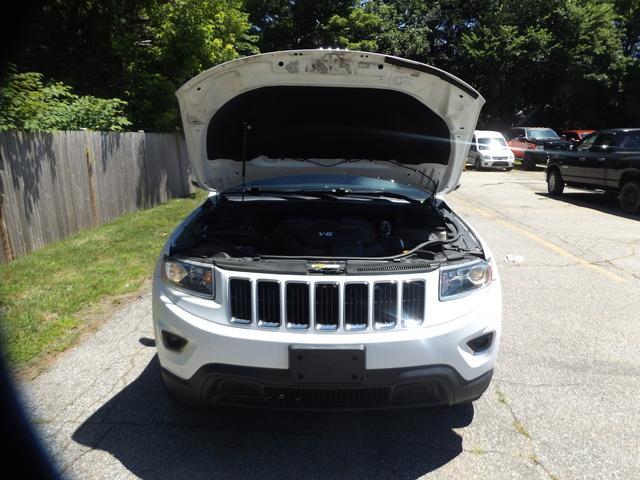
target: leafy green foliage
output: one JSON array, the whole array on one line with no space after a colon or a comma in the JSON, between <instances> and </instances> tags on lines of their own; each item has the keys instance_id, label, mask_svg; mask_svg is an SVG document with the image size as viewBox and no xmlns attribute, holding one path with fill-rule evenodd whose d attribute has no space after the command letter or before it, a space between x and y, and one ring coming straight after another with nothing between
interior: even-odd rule
<instances>
[{"instance_id":1,"label":"leafy green foliage","mask_svg":"<svg viewBox=\"0 0 640 480\"><path fill-rule=\"evenodd\" d=\"M257 53L256 38L249 35L250 25L241 0L48 0L42 5L39 15L35 17L28 42L14 60L21 70L41 71L46 77L55 78L73 87L78 93L121 98L127 102L126 112L132 120L134 129L169 131L178 129L178 108L174 93L180 85L198 73L217 64L246 54Z\"/></svg>"},{"instance_id":2,"label":"leafy green foliage","mask_svg":"<svg viewBox=\"0 0 640 480\"><path fill-rule=\"evenodd\" d=\"M333 16L347 17L354 5L356 0L246 0L245 4L252 27L251 32L259 38L258 45L260 51L265 52L290 49L338 46L331 43L332 38L327 35L326 27Z\"/></svg>"},{"instance_id":3,"label":"leafy green foliage","mask_svg":"<svg viewBox=\"0 0 640 480\"><path fill-rule=\"evenodd\" d=\"M105 131L121 131L131 124L123 113L126 102L118 99L106 99L89 96L79 96L72 93L72 88L60 82L44 83L42 75L34 72L22 73L12 72L0 89L0 131L13 130L77 130L82 128Z\"/></svg>"},{"instance_id":4,"label":"leafy green foliage","mask_svg":"<svg viewBox=\"0 0 640 480\"><path fill-rule=\"evenodd\" d=\"M462 35L460 45L460 65L464 65L466 70L475 73L467 79L486 96L489 101L485 110L486 120L499 124L507 125L514 121L525 123L544 123L559 126L599 127L616 121L615 101L620 92L619 83L630 59L624 56L618 16L611 1L557 0L542 3L507 0L498 3L481 14L476 25Z\"/></svg>"},{"instance_id":5,"label":"leafy green foliage","mask_svg":"<svg viewBox=\"0 0 640 480\"><path fill-rule=\"evenodd\" d=\"M221 62L251 53L300 48L333 47L375 51L413 59L450 71L477 88L487 100L482 119L486 127L501 128L517 122L592 127L640 123L636 106L640 100L640 1L634 0L437 0L426 2L422 0L49 0L45 2L28 41L15 61L22 71L37 71L73 86L75 93L127 100L126 111L135 128L166 131L178 128L177 104L173 94L181 84L199 72Z\"/></svg>"},{"instance_id":6,"label":"leafy green foliage","mask_svg":"<svg viewBox=\"0 0 640 480\"><path fill-rule=\"evenodd\" d=\"M249 27L246 13L241 12L241 0L181 0L169 2L154 2L140 11L140 16L146 20L137 28L114 40L114 50L124 63L126 75L126 88L134 117L142 128L165 131L175 129L179 125L177 103L174 96L175 90L189 79L202 71L215 65L238 57L240 53L245 54L258 53L253 44L255 39L247 34Z\"/></svg>"}]
</instances>

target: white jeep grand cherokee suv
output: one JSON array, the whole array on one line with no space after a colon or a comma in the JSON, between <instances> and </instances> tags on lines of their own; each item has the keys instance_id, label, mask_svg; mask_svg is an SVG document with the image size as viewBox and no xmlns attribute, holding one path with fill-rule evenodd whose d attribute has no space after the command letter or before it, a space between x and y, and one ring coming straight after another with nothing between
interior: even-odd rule
<instances>
[{"instance_id":1,"label":"white jeep grand cherokee suv","mask_svg":"<svg viewBox=\"0 0 640 480\"><path fill-rule=\"evenodd\" d=\"M452 75L431 66L380 54L335 50L299 50L256 55L219 65L193 78L177 91L193 174L199 185L212 191L207 200L174 231L161 253L154 276L153 319L163 380L171 396L187 403L326 408L362 408L466 403L479 398L490 383L500 340L501 290L496 265L486 244L441 198L457 187L483 99L476 90Z\"/></svg>"}]
</instances>

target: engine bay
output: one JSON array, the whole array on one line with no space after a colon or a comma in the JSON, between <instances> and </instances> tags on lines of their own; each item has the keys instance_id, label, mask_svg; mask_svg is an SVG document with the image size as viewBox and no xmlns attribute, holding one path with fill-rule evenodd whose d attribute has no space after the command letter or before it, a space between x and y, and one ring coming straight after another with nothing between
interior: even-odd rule
<instances>
[{"instance_id":1,"label":"engine bay","mask_svg":"<svg viewBox=\"0 0 640 480\"><path fill-rule=\"evenodd\" d=\"M344 200L334 201L310 200L288 201L252 201L242 202L221 200L206 208L206 204L175 241L171 252L206 258L250 258L270 256L298 258L381 259L401 255L423 245L456 238L458 249L480 248L477 242L455 218L436 208L399 202L377 201L367 202Z\"/></svg>"}]
</instances>

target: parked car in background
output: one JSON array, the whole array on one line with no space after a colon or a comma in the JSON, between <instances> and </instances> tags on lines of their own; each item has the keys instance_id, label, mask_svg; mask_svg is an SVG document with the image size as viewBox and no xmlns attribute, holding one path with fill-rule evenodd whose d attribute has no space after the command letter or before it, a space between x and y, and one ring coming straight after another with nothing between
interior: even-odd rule
<instances>
[{"instance_id":1,"label":"parked car in background","mask_svg":"<svg viewBox=\"0 0 640 480\"><path fill-rule=\"evenodd\" d=\"M588 135L595 132L595 130L589 129L575 129L571 130L565 130L560 133L569 141L575 143L584 139Z\"/></svg>"},{"instance_id":2,"label":"parked car in background","mask_svg":"<svg viewBox=\"0 0 640 480\"><path fill-rule=\"evenodd\" d=\"M533 170L537 164L546 164L550 152L561 150L569 150L571 142L559 136L553 129L544 127L518 127L510 129L507 136L509 145L516 158L522 159L522 168L525 170Z\"/></svg>"},{"instance_id":3,"label":"parked car in background","mask_svg":"<svg viewBox=\"0 0 640 480\"><path fill-rule=\"evenodd\" d=\"M198 404L235 404L291 408L356 408L462 404L478 399L489 385L498 352L501 317L501 289L496 262L484 240L441 198L458 186L473 131L484 99L470 86L446 72L413 61L372 53L325 50L299 50L256 55L215 66L188 81L177 91L193 175L200 186L211 190L210 197L171 234L159 258L154 276L153 318L158 356L165 385L175 398Z\"/></svg>"},{"instance_id":4,"label":"parked car in background","mask_svg":"<svg viewBox=\"0 0 640 480\"><path fill-rule=\"evenodd\" d=\"M473 135L466 163L468 165L473 165L476 170L481 170L485 168L499 168L509 171L513 168L514 160L514 155L509 148L504 137L500 132L494 131L475 130Z\"/></svg>"},{"instance_id":5,"label":"parked car in background","mask_svg":"<svg viewBox=\"0 0 640 480\"><path fill-rule=\"evenodd\" d=\"M626 212L635 214L640 213L640 128L633 129L611 129L599 131L588 136L568 152L552 156L548 162L546 174L549 195L562 195L565 185L594 190L602 190L618 195L621 208Z\"/></svg>"}]
</instances>

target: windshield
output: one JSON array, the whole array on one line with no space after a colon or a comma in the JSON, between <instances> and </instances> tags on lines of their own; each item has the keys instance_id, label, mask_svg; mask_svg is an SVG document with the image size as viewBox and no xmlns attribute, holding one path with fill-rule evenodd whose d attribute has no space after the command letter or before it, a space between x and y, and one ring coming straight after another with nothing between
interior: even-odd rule
<instances>
[{"instance_id":1,"label":"windshield","mask_svg":"<svg viewBox=\"0 0 640 480\"><path fill-rule=\"evenodd\" d=\"M305 190L316 191L323 190L330 191L334 189L348 189L354 192L360 192L383 191L408 197L415 200L422 201L429 197L429 193L421 189L393 181L360 176L338 175L292 175L265 179L246 183L245 189L255 187L272 190L291 191L298 191ZM223 193L238 193L242 191L242 186L236 186Z\"/></svg>"},{"instance_id":2,"label":"windshield","mask_svg":"<svg viewBox=\"0 0 640 480\"><path fill-rule=\"evenodd\" d=\"M484 138L478 138L478 143L485 146L492 147L507 147L506 143L504 139L499 137L486 137Z\"/></svg>"},{"instance_id":3,"label":"windshield","mask_svg":"<svg viewBox=\"0 0 640 480\"><path fill-rule=\"evenodd\" d=\"M560 138L554 130L550 129L533 129L528 131L528 137L535 139L541 139L554 138L552 139Z\"/></svg>"}]
</instances>

